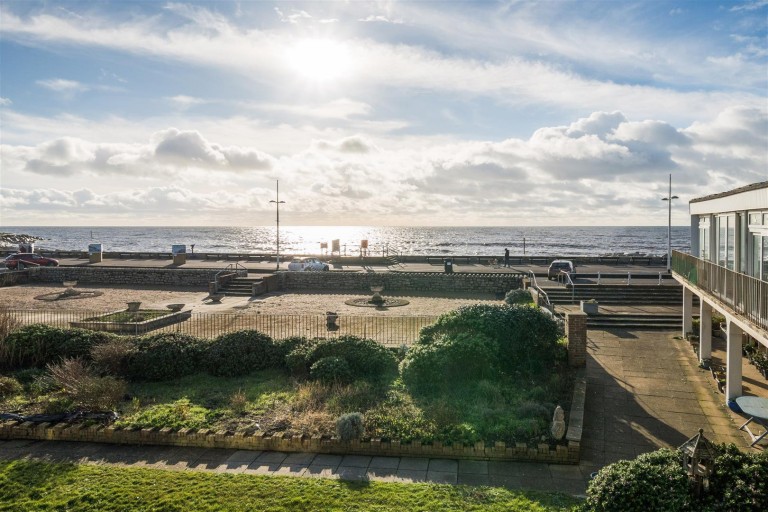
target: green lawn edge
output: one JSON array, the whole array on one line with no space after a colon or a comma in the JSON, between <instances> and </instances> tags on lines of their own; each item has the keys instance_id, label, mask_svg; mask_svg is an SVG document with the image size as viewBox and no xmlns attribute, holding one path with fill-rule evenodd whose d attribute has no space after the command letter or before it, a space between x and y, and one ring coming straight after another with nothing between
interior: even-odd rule
<instances>
[{"instance_id":1,"label":"green lawn edge","mask_svg":"<svg viewBox=\"0 0 768 512\"><path fill-rule=\"evenodd\" d=\"M276 511L347 511L351 510L398 511L563 511L574 510L581 501L566 494L510 490L502 488L420 483L352 482L331 479L211 473L199 471L174 471L146 468L129 468L99 465L49 462L26 460L0 461L0 510L46 511L50 510L97 511L105 510L136 511Z\"/></svg>"}]
</instances>

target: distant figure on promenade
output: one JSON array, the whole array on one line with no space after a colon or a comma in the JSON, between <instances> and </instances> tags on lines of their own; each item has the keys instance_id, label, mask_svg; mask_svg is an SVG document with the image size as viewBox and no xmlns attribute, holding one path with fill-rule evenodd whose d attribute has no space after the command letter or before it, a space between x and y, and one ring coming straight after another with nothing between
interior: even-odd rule
<instances>
[{"instance_id":1,"label":"distant figure on promenade","mask_svg":"<svg viewBox=\"0 0 768 512\"><path fill-rule=\"evenodd\" d=\"M509 255L510 257L509 249L507 248L505 248L504 259L504 265L505 267L509 267Z\"/></svg>"}]
</instances>

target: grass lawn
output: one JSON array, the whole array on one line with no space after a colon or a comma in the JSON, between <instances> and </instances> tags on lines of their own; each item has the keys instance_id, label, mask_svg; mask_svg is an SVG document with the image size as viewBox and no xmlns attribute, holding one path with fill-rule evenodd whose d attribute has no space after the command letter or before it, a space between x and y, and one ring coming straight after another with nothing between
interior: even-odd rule
<instances>
[{"instance_id":1,"label":"grass lawn","mask_svg":"<svg viewBox=\"0 0 768 512\"><path fill-rule=\"evenodd\" d=\"M534 511L552 511L573 510L580 501L562 494L513 491L497 488L420 484L365 482L346 482L337 480L171 471L147 469L53 463L18 460L0 462L0 510L27 511L50 510L99 511L107 510L132 511L200 511L216 510L237 511L349 511L354 510L377 511Z\"/></svg>"}]
</instances>

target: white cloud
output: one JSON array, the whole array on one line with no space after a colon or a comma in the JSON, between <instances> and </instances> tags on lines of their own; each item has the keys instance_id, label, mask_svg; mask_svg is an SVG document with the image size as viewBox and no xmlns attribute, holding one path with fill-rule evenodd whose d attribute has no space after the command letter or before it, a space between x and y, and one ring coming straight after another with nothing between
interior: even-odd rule
<instances>
[{"instance_id":1,"label":"white cloud","mask_svg":"<svg viewBox=\"0 0 768 512\"><path fill-rule=\"evenodd\" d=\"M12 105L12 101L8 98L2 97L0 97L0 106L8 106Z\"/></svg>"},{"instance_id":2,"label":"white cloud","mask_svg":"<svg viewBox=\"0 0 768 512\"><path fill-rule=\"evenodd\" d=\"M166 98L171 102L172 106L173 105L177 108L184 110L198 105L205 104L207 101L200 98L184 95L178 95Z\"/></svg>"},{"instance_id":3,"label":"white cloud","mask_svg":"<svg viewBox=\"0 0 768 512\"><path fill-rule=\"evenodd\" d=\"M280 8L276 7L274 9L278 16L281 22L286 23L292 24L296 24L303 20L313 19L311 15L305 11L301 10L293 9L292 8L289 14L284 13Z\"/></svg>"},{"instance_id":4,"label":"white cloud","mask_svg":"<svg viewBox=\"0 0 768 512\"><path fill-rule=\"evenodd\" d=\"M227 218L231 224L250 224L254 218L270 218L271 212L265 198L271 197L274 178L281 179L281 198L286 199L285 221L290 224L506 224L566 224L570 223L665 224L658 202L666 192L667 175L673 172L675 192L682 200L674 207L675 223L686 223L688 199L766 179L768 136L768 111L742 107L728 109L706 122L678 128L659 120L633 120L623 112L597 112L566 125L540 128L529 137L481 142L426 143L421 139L374 139L364 134L318 139L303 149L276 158L266 154L255 144L244 146L223 145L194 130L164 129L153 134L148 142L137 144L107 144L62 137L36 146L3 146L0 154L4 171L2 206L5 222L12 223L15 214L27 219L43 218L55 211L64 219L90 212L118 223L152 222L166 208L168 212L183 212L184 224L214 224ZM50 177L51 189L25 188L20 183L40 183L30 175L43 173ZM166 185L172 175L176 185Z\"/></svg>"},{"instance_id":5,"label":"white cloud","mask_svg":"<svg viewBox=\"0 0 768 512\"><path fill-rule=\"evenodd\" d=\"M55 92L71 93L87 91L89 87L77 81L58 78L55 79L39 80L35 81L40 86Z\"/></svg>"}]
</instances>

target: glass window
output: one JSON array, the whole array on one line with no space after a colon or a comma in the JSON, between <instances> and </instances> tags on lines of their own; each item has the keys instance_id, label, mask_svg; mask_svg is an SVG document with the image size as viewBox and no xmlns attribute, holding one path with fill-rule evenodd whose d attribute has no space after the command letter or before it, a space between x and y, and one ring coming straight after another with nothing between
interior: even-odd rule
<instances>
[{"instance_id":1,"label":"glass window","mask_svg":"<svg viewBox=\"0 0 768 512\"><path fill-rule=\"evenodd\" d=\"M726 267L732 270L734 269L735 253L735 216L727 216L727 256Z\"/></svg>"},{"instance_id":2,"label":"glass window","mask_svg":"<svg viewBox=\"0 0 768 512\"><path fill-rule=\"evenodd\" d=\"M762 225L762 215L759 213L750 213L749 216L749 224L752 225Z\"/></svg>"},{"instance_id":3,"label":"glass window","mask_svg":"<svg viewBox=\"0 0 768 512\"><path fill-rule=\"evenodd\" d=\"M762 246L761 237L759 234L752 234L752 266L750 274L753 277L760 279L761 271L761 244Z\"/></svg>"},{"instance_id":4,"label":"glass window","mask_svg":"<svg viewBox=\"0 0 768 512\"><path fill-rule=\"evenodd\" d=\"M763 236L762 239L762 281L768 281L768 236Z\"/></svg>"},{"instance_id":5,"label":"glass window","mask_svg":"<svg viewBox=\"0 0 768 512\"><path fill-rule=\"evenodd\" d=\"M699 228L699 257L705 260L709 260L710 256L709 251L709 235L710 231L708 227L706 228Z\"/></svg>"},{"instance_id":6,"label":"glass window","mask_svg":"<svg viewBox=\"0 0 768 512\"><path fill-rule=\"evenodd\" d=\"M747 273L748 247L748 230L747 217L746 213L740 213L738 218L739 220L739 234L738 238L739 254L739 262L738 271L742 273Z\"/></svg>"},{"instance_id":7,"label":"glass window","mask_svg":"<svg viewBox=\"0 0 768 512\"><path fill-rule=\"evenodd\" d=\"M727 231L727 217L717 217L717 230L718 228L717 237L717 264L724 267L726 263Z\"/></svg>"}]
</instances>

